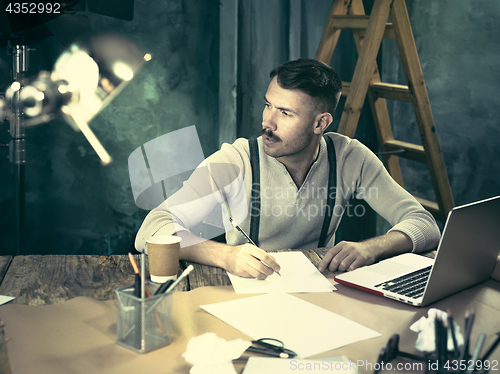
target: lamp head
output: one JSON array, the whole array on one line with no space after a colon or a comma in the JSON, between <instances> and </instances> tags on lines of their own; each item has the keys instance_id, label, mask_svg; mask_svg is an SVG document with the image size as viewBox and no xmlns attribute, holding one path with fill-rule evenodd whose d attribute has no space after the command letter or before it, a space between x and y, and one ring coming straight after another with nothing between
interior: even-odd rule
<instances>
[{"instance_id":1,"label":"lamp head","mask_svg":"<svg viewBox=\"0 0 500 374\"><path fill-rule=\"evenodd\" d=\"M87 125L135 76L144 64L151 59L151 55L125 36L114 33L99 33L90 36L83 40L72 43L58 58L51 73L44 71L39 74L36 80L23 87L20 82L14 82L6 93L6 99L12 103L12 107L21 110L31 119L24 120L24 126L31 126L50 121L57 115L61 115L67 123L77 130L81 130L97 153L103 164L111 163L111 158Z\"/></svg>"},{"instance_id":2,"label":"lamp head","mask_svg":"<svg viewBox=\"0 0 500 374\"><path fill-rule=\"evenodd\" d=\"M82 41L71 44L61 55L56 62L50 78L55 82L66 82L66 89L73 94L71 100L67 103L65 111L70 111L73 117L77 116L88 123L133 79L145 62L151 60L151 55L137 46L134 42L119 34L111 33L94 35Z\"/></svg>"}]
</instances>

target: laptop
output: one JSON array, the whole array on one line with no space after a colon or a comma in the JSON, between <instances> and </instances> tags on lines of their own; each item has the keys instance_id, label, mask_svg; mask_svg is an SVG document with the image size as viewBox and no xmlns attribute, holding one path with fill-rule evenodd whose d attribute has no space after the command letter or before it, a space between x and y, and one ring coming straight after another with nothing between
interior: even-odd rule
<instances>
[{"instance_id":1,"label":"laptop","mask_svg":"<svg viewBox=\"0 0 500 374\"><path fill-rule=\"evenodd\" d=\"M417 306L424 306L488 279L493 272L500 249L500 196L453 208L448 215L439 244L435 259L416 254L408 253L383 260L377 263L335 276L335 280L339 283L402 302Z\"/></svg>"}]
</instances>

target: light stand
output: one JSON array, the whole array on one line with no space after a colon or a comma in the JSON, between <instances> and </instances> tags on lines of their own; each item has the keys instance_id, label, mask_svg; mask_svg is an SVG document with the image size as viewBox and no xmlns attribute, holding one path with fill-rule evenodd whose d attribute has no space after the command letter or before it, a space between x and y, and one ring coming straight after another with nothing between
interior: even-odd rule
<instances>
[{"instance_id":1,"label":"light stand","mask_svg":"<svg viewBox=\"0 0 500 374\"><path fill-rule=\"evenodd\" d=\"M10 117L10 132L12 139L9 145L9 158L14 167L15 203L16 248L16 253L23 255L25 252L25 169L26 159L25 136L25 129L23 125L23 114L19 105L12 105L15 109ZM24 78L24 74L28 69L28 47L23 44L17 44L13 46L7 45L13 58L12 79L20 84ZM17 94L12 99L13 103L19 103L19 95Z\"/></svg>"}]
</instances>

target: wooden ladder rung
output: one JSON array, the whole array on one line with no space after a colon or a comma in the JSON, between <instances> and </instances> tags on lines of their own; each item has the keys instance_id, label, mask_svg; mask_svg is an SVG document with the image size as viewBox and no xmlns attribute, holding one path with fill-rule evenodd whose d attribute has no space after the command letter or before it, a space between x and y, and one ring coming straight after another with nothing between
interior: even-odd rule
<instances>
[{"instance_id":1,"label":"wooden ladder rung","mask_svg":"<svg viewBox=\"0 0 500 374\"><path fill-rule=\"evenodd\" d=\"M413 102L413 96L407 85L403 85L386 83L381 82L371 84L370 88L373 94L378 97L393 100L407 102Z\"/></svg>"},{"instance_id":2,"label":"wooden ladder rung","mask_svg":"<svg viewBox=\"0 0 500 374\"><path fill-rule=\"evenodd\" d=\"M333 15L331 27L335 29L342 30L352 30L359 31L360 36L363 37L365 32L369 25L370 17L366 15ZM382 38L389 39L395 39L394 27L392 23L386 23L386 27Z\"/></svg>"},{"instance_id":3,"label":"wooden ladder rung","mask_svg":"<svg viewBox=\"0 0 500 374\"><path fill-rule=\"evenodd\" d=\"M373 94L377 97L393 100L407 102L413 102L413 96L407 85L392 84L388 83L381 82L379 83L372 83L370 87ZM342 94L344 97L348 95L350 90L351 84L350 82L342 82Z\"/></svg>"},{"instance_id":4,"label":"wooden ladder rung","mask_svg":"<svg viewBox=\"0 0 500 374\"><path fill-rule=\"evenodd\" d=\"M348 95L350 90L351 84L350 82L342 82L342 90L341 95L345 97Z\"/></svg>"},{"instance_id":5,"label":"wooden ladder rung","mask_svg":"<svg viewBox=\"0 0 500 374\"><path fill-rule=\"evenodd\" d=\"M384 145L385 151L394 151L403 150L406 152L398 154L399 157L402 157L423 163L426 163L426 158L425 151L423 146L407 142L396 140L385 140Z\"/></svg>"},{"instance_id":6,"label":"wooden ladder rung","mask_svg":"<svg viewBox=\"0 0 500 374\"><path fill-rule=\"evenodd\" d=\"M430 201L426 199L420 197L414 196L415 199L427 210L435 217L441 219L442 213L439 208L439 206L436 202Z\"/></svg>"}]
</instances>

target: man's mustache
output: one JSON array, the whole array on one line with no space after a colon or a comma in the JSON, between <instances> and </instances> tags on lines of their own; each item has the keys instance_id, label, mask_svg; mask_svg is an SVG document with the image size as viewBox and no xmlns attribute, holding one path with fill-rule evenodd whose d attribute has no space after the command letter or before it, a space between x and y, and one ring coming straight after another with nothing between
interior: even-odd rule
<instances>
[{"instance_id":1,"label":"man's mustache","mask_svg":"<svg viewBox=\"0 0 500 374\"><path fill-rule=\"evenodd\" d=\"M264 128L261 131L261 135L265 135L266 136L272 140L275 141L280 142L281 140L278 136L274 135L272 131L268 129Z\"/></svg>"}]
</instances>

